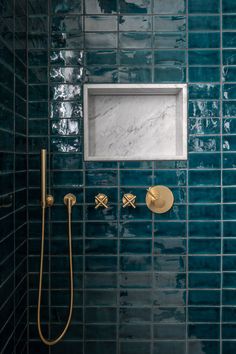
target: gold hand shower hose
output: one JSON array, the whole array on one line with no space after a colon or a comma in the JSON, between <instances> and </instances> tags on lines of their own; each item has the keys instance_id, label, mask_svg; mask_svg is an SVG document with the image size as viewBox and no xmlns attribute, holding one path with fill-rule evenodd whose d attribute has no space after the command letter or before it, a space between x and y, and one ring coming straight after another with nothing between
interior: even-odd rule
<instances>
[{"instance_id":1,"label":"gold hand shower hose","mask_svg":"<svg viewBox=\"0 0 236 354\"><path fill-rule=\"evenodd\" d=\"M37 324L39 335L43 343L49 346L55 345L63 338L66 333L71 321L73 306L74 291L73 278L72 250L72 240L71 219L72 207L76 202L76 197L72 194L67 194L64 198L64 203L66 204L68 213L68 233L69 255L70 283L70 296L69 313L67 321L65 326L63 330L60 335L54 339L46 339L42 333L41 324L41 307L42 289L43 271L44 253L45 231L45 223L46 205L50 206L50 200L51 196L44 195L42 198L42 228L41 249L40 262L39 285L38 297L37 318ZM41 155L42 159L41 168L43 177L42 180L42 184L44 184L43 190L45 195L46 165L46 150L42 150ZM49 197L49 203L47 202Z\"/></svg>"}]
</instances>

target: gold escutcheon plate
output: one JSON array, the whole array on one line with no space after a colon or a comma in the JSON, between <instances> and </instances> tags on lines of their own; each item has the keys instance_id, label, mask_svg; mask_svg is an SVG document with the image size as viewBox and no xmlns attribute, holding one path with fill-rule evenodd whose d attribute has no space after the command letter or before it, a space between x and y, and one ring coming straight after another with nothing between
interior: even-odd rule
<instances>
[{"instance_id":1,"label":"gold escutcheon plate","mask_svg":"<svg viewBox=\"0 0 236 354\"><path fill-rule=\"evenodd\" d=\"M170 210L173 205L174 201L174 197L172 192L168 187L160 185L156 185L158 186L153 186L148 189L146 196L146 204L147 206L152 212L160 214L165 213Z\"/></svg>"}]
</instances>

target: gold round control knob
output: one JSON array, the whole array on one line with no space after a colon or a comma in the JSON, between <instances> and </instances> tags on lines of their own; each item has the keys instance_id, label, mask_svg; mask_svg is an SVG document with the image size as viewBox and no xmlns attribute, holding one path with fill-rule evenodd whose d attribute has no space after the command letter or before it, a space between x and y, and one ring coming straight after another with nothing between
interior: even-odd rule
<instances>
[{"instance_id":1,"label":"gold round control knob","mask_svg":"<svg viewBox=\"0 0 236 354\"><path fill-rule=\"evenodd\" d=\"M173 205L174 201L174 197L172 192L168 187L160 185L156 185L158 186L154 186L147 189L146 200L146 204L147 206L152 212L160 214L164 213L170 210Z\"/></svg>"}]
</instances>

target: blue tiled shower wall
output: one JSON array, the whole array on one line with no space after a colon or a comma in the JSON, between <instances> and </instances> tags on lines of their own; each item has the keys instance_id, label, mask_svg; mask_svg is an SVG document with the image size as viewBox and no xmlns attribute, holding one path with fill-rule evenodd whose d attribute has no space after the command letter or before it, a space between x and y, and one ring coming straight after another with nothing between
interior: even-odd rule
<instances>
[{"instance_id":1,"label":"blue tiled shower wall","mask_svg":"<svg viewBox=\"0 0 236 354\"><path fill-rule=\"evenodd\" d=\"M92 354L233 354L236 350L236 118L236 1L229 0L87 0L83 3L79 0L29 0L28 15L29 138L29 265L29 352ZM83 162L83 85L86 83L188 83L189 139L189 161L93 162ZM72 323L63 341L54 347L45 347L39 340L36 325L36 313L41 225L39 201L39 150L44 147L49 150L50 190L55 198L55 205L48 212L42 317L44 335L55 337L66 321L69 298L68 257L66 222L66 211L62 197L68 192L74 192L79 203L73 208L73 240L75 295L74 311ZM170 187L176 197L172 211L162 215L152 215L144 203L147 186L161 184ZM108 194L110 203L108 209L94 210L94 197L99 191ZM137 195L137 209L122 209L121 197L126 191Z\"/></svg>"},{"instance_id":2,"label":"blue tiled shower wall","mask_svg":"<svg viewBox=\"0 0 236 354\"><path fill-rule=\"evenodd\" d=\"M26 352L27 344L27 215L26 211L27 197L27 187L26 174L27 164L26 145L27 137L26 133L27 119L27 68L26 64L27 54L26 48L27 40L26 26L27 22L27 8L26 1L8 0L0 0L0 7L0 226L0 353L5 354Z\"/></svg>"}]
</instances>

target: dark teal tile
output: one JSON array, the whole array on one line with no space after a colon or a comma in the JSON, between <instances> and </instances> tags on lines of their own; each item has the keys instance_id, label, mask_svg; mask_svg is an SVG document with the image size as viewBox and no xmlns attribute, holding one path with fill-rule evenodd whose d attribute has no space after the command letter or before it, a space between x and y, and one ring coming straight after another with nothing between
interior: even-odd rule
<instances>
[{"instance_id":1,"label":"dark teal tile","mask_svg":"<svg viewBox=\"0 0 236 354\"><path fill-rule=\"evenodd\" d=\"M128 13L132 14L137 13L137 14L142 13L150 13L152 9L152 4L151 0L143 1L143 0L141 1L135 0L131 2L124 0L118 0L120 11L122 13Z\"/></svg>"},{"instance_id":2,"label":"dark teal tile","mask_svg":"<svg viewBox=\"0 0 236 354\"><path fill-rule=\"evenodd\" d=\"M152 248L152 241L150 240L130 240L124 239L120 241L120 254L151 254Z\"/></svg>"},{"instance_id":3,"label":"dark teal tile","mask_svg":"<svg viewBox=\"0 0 236 354\"><path fill-rule=\"evenodd\" d=\"M236 262L236 258L233 254L233 256L223 256L223 271L235 271ZM234 274L233 272L232 274Z\"/></svg>"},{"instance_id":4,"label":"dark teal tile","mask_svg":"<svg viewBox=\"0 0 236 354\"><path fill-rule=\"evenodd\" d=\"M222 327L222 339L235 339L236 331L236 324L223 324Z\"/></svg>"},{"instance_id":5,"label":"dark teal tile","mask_svg":"<svg viewBox=\"0 0 236 354\"><path fill-rule=\"evenodd\" d=\"M220 237L221 235L221 223L219 222L208 222L210 221L204 222L197 222L191 221L193 222L189 222L189 237Z\"/></svg>"},{"instance_id":6,"label":"dark teal tile","mask_svg":"<svg viewBox=\"0 0 236 354\"><path fill-rule=\"evenodd\" d=\"M225 305L236 305L236 299L235 294L236 296L236 290L232 289L234 290L224 290L223 288L222 295L222 304Z\"/></svg>"},{"instance_id":7,"label":"dark teal tile","mask_svg":"<svg viewBox=\"0 0 236 354\"><path fill-rule=\"evenodd\" d=\"M222 77L223 81L228 82L234 82L236 81L235 76L236 71L234 67L223 67L222 70Z\"/></svg>"},{"instance_id":8,"label":"dark teal tile","mask_svg":"<svg viewBox=\"0 0 236 354\"><path fill-rule=\"evenodd\" d=\"M186 218L186 206L184 205L175 205L167 212L169 213L163 214L156 214L155 216L155 220L163 221L168 220L185 220Z\"/></svg>"},{"instance_id":9,"label":"dark teal tile","mask_svg":"<svg viewBox=\"0 0 236 354\"><path fill-rule=\"evenodd\" d=\"M170 171L166 170L160 171L162 170L156 170L154 176L154 184L164 185L171 186L185 186L186 184L186 171L184 170Z\"/></svg>"},{"instance_id":10,"label":"dark teal tile","mask_svg":"<svg viewBox=\"0 0 236 354\"><path fill-rule=\"evenodd\" d=\"M235 32L223 32L223 47L226 48L231 48L235 47L236 43L236 39L234 33Z\"/></svg>"},{"instance_id":11,"label":"dark teal tile","mask_svg":"<svg viewBox=\"0 0 236 354\"><path fill-rule=\"evenodd\" d=\"M210 306L219 306L220 302L220 290L190 290L189 293L189 302L190 306L192 305L197 306L201 305ZM205 332L205 336L208 338L211 338L211 330L209 333L208 330L206 334ZM204 328L200 327L199 332ZM204 339L204 333L203 334L202 333ZM196 336L198 332L199 331L197 331ZM199 335L200 337L200 332Z\"/></svg>"},{"instance_id":12,"label":"dark teal tile","mask_svg":"<svg viewBox=\"0 0 236 354\"><path fill-rule=\"evenodd\" d=\"M188 332L189 338L208 339L218 339L220 335L220 325L218 324L191 324L189 325L188 326Z\"/></svg>"},{"instance_id":13,"label":"dark teal tile","mask_svg":"<svg viewBox=\"0 0 236 354\"><path fill-rule=\"evenodd\" d=\"M236 166L236 154L234 153L224 153L223 156L223 167L226 168L235 168Z\"/></svg>"},{"instance_id":14,"label":"dark teal tile","mask_svg":"<svg viewBox=\"0 0 236 354\"><path fill-rule=\"evenodd\" d=\"M190 273L189 276L189 288L198 289L214 289L218 288L218 290L221 286L221 275L218 273ZM203 322L210 322L210 318L207 318L207 311L205 315L205 321Z\"/></svg>"},{"instance_id":15,"label":"dark teal tile","mask_svg":"<svg viewBox=\"0 0 236 354\"><path fill-rule=\"evenodd\" d=\"M118 71L116 67L87 67L86 71L87 81L91 83L114 83L118 81Z\"/></svg>"},{"instance_id":16,"label":"dark teal tile","mask_svg":"<svg viewBox=\"0 0 236 354\"><path fill-rule=\"evenodd\" d=\"M116 348L116 342L114 341L87 341L89 342L85 342L85 354L90 354L91 352L95 354L98 354L102 352L104 353L108 353L111 352L115 354L117 353ZM74 343L73 342L69 342L68 344ZM71 351L71 347L68 348L70 348L69 350ZM77 343L76 346L78 345ZM75 352L76 354L76 351Z\"/></svg>"},{"instance_id":17,"label":"dark teal tile","mask_svg":"<svg viewBox=\"0 0 236 354\"><path fill-rule=\"evenodd\" d=\"M222 127L223 129L223 133L226 134L235 134L236 132L236 120L234 119L223 119L223 125L222 123L223 127Z\"/></svg>"},{"instance_id":18,"label":"dark teal tile","mask_svg":"<svg viewBox=\"0 0 236 354\"><path fill-rule=\"evenodd\" d=\"M95 210L94 205L90 205L86 206L85 211L85 220L92 221L90 220L97 221L113 221L117 219L117 206L115 205L111 205L111 203L107 209L98 208L100 209L96 209Z\"/></svg>"},{"instance_id":19,"label":"dark teal tile","mask_svg":"<svg viewBox=\"0 0 236 354\"><path fill-rule=\"evenodd\" d=\"M220 308L218 307L189 307L188 312L188 321L191 322L219 322L220 320ZM194 274L191 274L191 276L194 276ZM209 275L208 273L207 276Z\"/></svg>"},{"instance_id":20,"label":"dark teal tile","mask_svg":"<svg viewBox=\"0 0 236 354\"><path fill-rule=\"evenodd\" d=\"M234 254L236 251L236 240L232 238L227 239L226 237L223 242L223 253L226 254Z\"/></svg>"},{"instance_id":21,"label":"dark teal tile","mask_svg":"<svg viewBox=\"0 0 236 354\"><path fill-rule=\"evenodd\" d=\"M212 30L219 30L220 28L220 16L190 16L188 20L188 27L190 31L195 30L199 31L200 30L207 30L205 31Z\"/></svg>"},{"instance_id":22,"label":"dark teal tile","mask_svg":"<svg viewBox=\"0 0 236 354\"><path fill-rule=\"evenodd\" d=\"M65 3L60 1L61 0L52 0L51 7L52 14L53 13L57 14L76 13L80 13L82 8L82 4L81 0L69 0L69 1Z\"/></svg>"},{"instance_id":23,"label":"dark teal tile","mask_svg":"<svg viewBox=\"0 0 236 354\"><path fill-rule=\"evenodd\" d=\"M217 239L206 237L208 238L193 239L193 238L189 240L189 253L192 254L220 254L221 250L221 243L219 239Z\"/></svg>"},{"instance_id":24,"label":"dark teal tile","mask_svg":"<svg viewBox=\"0 0 236 354\"><path fill-rule=\"evenodd\" d=\"M189 98L192 99L219 99L220 97L220 86L219 84L215 84L209 83L211 84L191 84L188 86L189 94Z\"/></svg>"},{"instance_id":25,"label":"dark teal tile","mask_svg":"<svg viewBox=\"0 0 236 354\"><path fill-rule=\"evenodd\" d=\"M166 48L174 49L177 48L185 48L186 46L186 37L185 33L179 32L161 32L163 33L156 32L154 36L154 45L156 49L159 48L163 49Z\"/></svg>"},{"instance_id":26,"label":"dark teal tile","mask_svg":"<svg viewBox=\"0 0 236 354\"><path fill-rule=\"evenodd\" d=\"M87 239L85 243L85 254L88 255L88 254L95 255L101 255L114 254L114 256L117 252L117 241L115 240L110 240L104 239L106 240L96 239Z\"/></svg>"},{"instance_id":27,"label":"dark teal tile","mask_svg":"<svg viewBox=\"0 0 236 354\"><path fill-rule=\"evenodd\" d=\"M165 307L161 308L153 308L153 318L154 322L159 323L183 323L185 322L186 314L185 308L181 307Z\"/></svg>"},{"instance_id":28,"label":"dark teal tile","mask_svg":"<svg viewBox=\"0 0 236 354\"><path fill-rule=\"evenodd\" d=\"M152 185L152 172L147 170L148 171L142 170L121 170L120 173L120 185L125 186L145 186L143 187Z\"/></svg>"},{"instance_id":29,"label":"dark teal tile","mask_svg":"<svg viewBox=\"0 0 236 354\"><path fill-rule=\"evenodd\" d=\"M120 270L123 271L129 272L130 271L150 271L151 269L151 256L143 256L139 255L141 256L121 256L120 259Z\"/></svg>"},{"instance_id":30,"label":"dark teal tile","mask_svg":"<svg viewBox=\"0 0 236 354\"><path fill-rule=\"evenodd\" d=\"M63 34L65 33L56 32L52 32L51 37L50 45L52 49L57 49L61 48L64 49L73 47L73 49L79 50L77 49L82 49L84 45L84 36L80 33L78 32L74 33L72 32L65 35Z\"/></svg>"},{"instance_id":31,"label":"dark teal tile","mask_svg":"<svg viewBox=\"0 0 236 354\"><path fill-rule=\"evenodd\" d=\"M223 15L223 22L222 24L223 30L232 30L236 29L236 16L234 15Z\"/></svg>"},{"instance_id":32,"label":"dark teal tile","mask_svg":"<svg viewBox=\"0 0 236 354\"><path fill-rule=\"evenodd\" d=\"M186 240L178 239L177 238L173 239L169 238L163 239L158 238L158 240L155 240L154 245L154 254L169 255L177 255L177 254L181 255L186 253Z\"/></svg>"},{"instance_id":33,"label":"dark teal tile","mask_svg":"<svg viewBox=\"0 0 236 354\"><path fill-rule=\"evenodd\" d=\"M223 173L223 185L225 186L229 185L227 186L233 185L231 186L235 185L236 170L235 172L235 170L224 170Z\"/></svg>"},{"instance_id":34,"label":"dark teal tile","mask_svg":"<svg viewBox=\"0 0 236 354\"><path fill-rule=\"evenodd\" d=\"M192 340L194 341L189 341L188 346L189 353L196 353L200 350L201 352L202 350L204 354L220 354L220 341L211 341L213 340L208 341L204 340L197 341Z\"/></svg>"},{"instance_id":35,"label":"dark teal tile","mask_svg":"<svg viewBox=\"0 0 236 354\"><path fill-rule=\"evenodd\" d=\"M185 65L186 61L186 55L185 51L177 50L158 50L154 52L154 63L158 65L164 65L169 67L172 66L178 66Z\"/></svg>"},{"instance_id":36,"label":"dark teal tile","mask_svg":"<svg viewBox=\"0 0 236 354\"><path fill-rule=\"evenodd\" d=\"M234 84L224 84L223 87L223 98L226 100L235 99L236 97L236 85Z\"/></svg>"},{"instance_id":37,"label":"dark teal tile","mask_svg":"<svg viewBox=\"0 0 236 354\"><path fill-rule=\"evenodd\" d=\"M145 324L139 323L141 324L120 324L119 331L119 335L121 339L150 339L151 335L151 328L149 324Z\"/></svg>"},{"instance_id":38,"label":"dark teal tile","mask_svg":"<svg viewBox=\"0 0 236 354\"><path fill-rule=\"evenodd\" d=\"M220 220L220 205L212 205L208 204L210 205L190 205L189 208L189 219L192 220Z\"/></svg>"},{"instance_id":39,"label":"dark teal tile","mask_svg":"<svg viewBox=\"0 0 236 354\"><path fill-rule=\"evenodd\" d=\"M86 172L85 181L86 185L89 186L99 186L97 185L104 186L112 186L117 185L117 171L110 171L94 170L96 171L91 170L87 170Z\"/></svg>"},{"instance_id":40,"label":"dark teal tile","mask_svg":"<svg viewBox=\"0 0 236 354\"><path fill-rule=\"evenodd\" d=\"M135 83L133 82L142 83L148 83L151 81L151 77L152 73L150 68L145 68L125 67L121 67L119 70L119 82L124 83Z\"/></svg>"},{"instance_id":41,"label":"dark teal tile","mask_svg":"<svg viewBox=\"0 0 236 354\"><path fill-rule=\"evenodd\" d=\"M93 237L100 238L112 238L117 237L118 234L117 225L116 223L110 222L104 221L106 222L86 222L85 225L85 237L90 237L95 238Z\"/></svg>"},{"instance_id":42,"label":"dark teal tile","mask_svg":"<svg viewBox=\"0 0 236 354\"><path fill-rule=\"evenodd\" d=\"M128 342L123 341L125 342L121 342L120 347L120 354L140 354L144 353L149 354L151 353L151 346L149 342L139 342L141 341L135 342Z\"/></svg>"},{"instance_id":43,"label":"dark teal tile","mask_svg":"<svg viewBox=\"0 0 236 354\"><path fill-rule=\"evenodd\" d=\"M119 227L120 229L120 235L121 237L134 238L150 238L152 237L152 233L151 222L139 222L139 223L132 221L128 221L126 222L122 222Z\"/></svg>"},{"instance_id":44,"label":"dark teal tile","mask_svg":"<svg viewBox=\"0 0 236 354\"><path fill-rule=\"evenodd\" d=\"M28 6L29 14L33 15L46 14L48 13L48 5L45 3L39 3L38 1L34 0L30 0Z\"/></svg>"},{"instance_id":45,"label":"dark teal tile","mask_svg":"<svg viewBox=\"0 0 236 354\"><path fill-rule=\"evenodd\" d=\"M209 188L205 187L202 187L198 188L189 188L189 202L192 203L220 203L221 201L221 189L220 187L216 188L212 187ZM235 200L236 202L236 198L235 196Z\"/></svg>"},{"instance_id":46,"label":"dark teal tile","mask_svg":"<svg viewBox=\"0 0 236 354\"><path fill-rule=\"evenodd\" d=\"M223 116L228 117L236 117L236 102L234 101L223 101Z\"/></svg>"},{"instance_id":47,"label":"dark teal tile","mask_svg":"<svg viewBox=\"0 0 236 354\"><path fill-rule=\"evenodd\" d=\"M101 308L93 307L87 307L85 310L85 315L86 323L100 323L113 322L116 317L116 308L108 307ZM86 276L90 276L94 277L94 274L89 274ZM109 274L104 274L104 277L108 275Z\"/></svg>"},{"instance_id":48,"label":"dark teal tile","mask_svg":"<svg viewBox=\"0 0 236 354\"><path fill-rule=\"evenodd\" d=\"M218 168L219 170L221 163L220 154L218 153L195 153L193 154L189 154L189 166L190 168L203 169L211 169Z\"/></svg>"},{"instance_id":49,"label":"dark teal tile","mask_svg":"<svg viewBox=\"0 0 236 354\"><path fill-rule=\"evenodd\" d=\"M222 310L222 318L223 322L236 322L236 311L235 307L223 307Z\"/></svg>"},{"instance_id":50,"label":"dark teal tile","mask_svg":"<svg viewBox=\"0 0 236 354\"><path fill-rule=\"evenodd\" d=\"M192 170L190 171L189 172L189 185L192 186L215 186L220 185L221 177L220 171L216 171Z\"/></svg>"},{"instance_id":51,"label":"dark teal tile","mask_svg":"<svg viewBox=\"0 0 236 354\"><path fill-rule=\"evenodd\" d=\"M178 306L182 306L186 305L186 291L182 290L160 290L154 291L153 296L153 302L154 306L166 306L166 300L168 304L173 307Z\"/></svg>"},{"instance_id":52,"label":"dark teal tile","mask_svg":"<svg viewBox=\"0 0 236 354\"><path fill-rule=\"evenodd\" d=\"M229 221L231 222L223 222L223 226L224 236L227 237L236 237L236 235L235 222L233 221Z\"/></svg>"},{"instance_id":53,"label":"dark teal tile","mask_svg":"<svg viewBox=\"0 0 236 354\"><path fill-rule=\"evenodd\" d=\"M119 44L121 48L125 48L130 49L135 48L139 49L144 48L151 48L151 44L152 38L151 33L147 32L123 32L119 33Z\"/></svg>"},{"instance_id":54,"label":"dark teal tile","mask_svg":"<svg viewBox=\"0 0 236 354\"><path fill-rule=\"evenodd\" d=\"M228 272L224 272L223 275L223 287L226 288L230 288L234 289L236 285L235 274L235 273Z\"/></svg>"},{"instance_id":55,"label":"dark teal tile","mask_svg":"<svg viewBox=\"0 0 236 354\"><path fill-rule=\"evenodd\" d=\"M222 8L223 12L228 13L232 13L230 12L236 13L236 4L230 0L223 0L222 3Z\"/></svg>"},{"instance_id":56,"label":"dark teal tile","mask_svg":"<svg viewBox=\"0 0 236 354\"><path fill-rule=\"evenodd\" d=\"M160 341L154 342L154 349L153 354L164 354L171 353L178 354L182 354L185 352L185 348L186 346L184 341L178 340L179 341L171 340L172 341L165 340Z\"/></svg>"},{"instance_id":57,"label":"dark teal tile","mask_svg":"<svg viewBox=\"0 0 236 354\"><path fill-rule=\"evenodd\" d=\"M186 70L184 67L162 66L158 66L160 67L155 67L154 78L155 82L160 82L158 83L165 82L175 82L180 83L185 82L186 78Z\"/></svg>"},{"instance_id":58,"label":"dark teal tile","mask_svg":"<svg viewBox=\"0 0 236 354\"><path fill-rule=\"evenodd\" d=\"M151 215L150 211L146 207L146 205L139 205L136 209L132 208L132 210L128 208L123 208L123 206L120 210L120 219L126 221L133 220L142 221L151 220Z\"/></svg>"},{"instance_id":59,"label":"dark teal tile","mask_svg":"<svg viewBox=\"0 0 236 354\"><path fill-rule=\"evenodd\" d=\"M194 101L189 101L189 116L192 117L220 117L220 106L219 101L209 101L198 100Z\"/></svg>"},{"instance_id":60,"label":"dark teal tile","mask_svg":"<svg viewBox=\"0 0 236 354\"><path fill-rule=\"evenodd\" d=\"M122 65L137 66L150 65L152 61L152 52L149 50L121 50L120 53L120 64Z\"/></svg>"},{"instance_id":61,"label":"dark teal tile","mask_svg":"<svg viewBox=\"0 0 236 354\"><path fill-rule=\"evenodd\" d=\"M232 49L233 50L223 50L223 64L226 65L235 65L236 61L236 50Z\"/></svg>"},{"instance_id":62,"label":"dark teal tile","mask_svg":"<svg viewBox=\"0 0 236 354\"><path fill-rule=\"evenodd\" d=\"M115 13L117 10L117 2L116 0L112 0L108 2L102 3L98 0L90 0L90 1L85 3L85 12L88 14L92 14Z\"/></svg>"},{"instance_id":63,"label":"dark teal tile","mask_svg":"<svg viewBox=\"0 0 236 354\"><path fill-rule=\"evenodd\" d=\"M203 118L197 117L199 118L190 118L189 121L189 134L194 135L192 134L205 135L209 135L220 134L220 130L221 122L219 118L214 118L216 119L210 118ZM193 141L196 142L196 138L191 138L195 140ZM190 139L190 143L192 142ZM203 147L204 149L204 144Z\"/></svg>"},{"instance_id":64,"label":"dark teal tile","mask_svg":"<svg viewBox=\"0 0 236 354\"><path fill-rule=\"evenodd\" d=\"M48 55L47 51L29 51L28 54L29 66L47 66L48 60Z\"/></svg>"},{"instance_id":65,"label":"dark teal tile","mask_svg":"<svg viewBox=\"0 0 236 354\"><path fill-rule=\"evenodd\" d=\"M220 11L220 1L218 0L213 0L209 2L205 3L204 0L190 0L188 6L189 13L219 13Z\"/></svg>"},{"instance_id":66,"label":"dark teal tile","mask_svg":"<svg viewBox=\"0 0 236 354\"><path fill-rule=\"evenodd\" d=\"M87 51L86 54L86 64L89 65L107 65L105 64L111 65L115 65L117 61L117 56L116 51L111 51L113 50L108 51L104 50L100 50L96 51Z\"/></svg>"},{"instance_id":67,"label":"dark teal tile","mask_svg":"<svg viewBox=\"0 0 236 354\"><path fill-rule=\"evenodd\" d=\"M186 9L186 7L185 0L178 0L173 3L173 1L171 0L157 0L155 1L154 2L154 13L161 14L180 14L185 13Z\"/></svg>"},{"instance_id":68,"label":"dark teal tile","mask_svg":"<svg viewBox=\"0 0 236 354\"><path fill-rule=\"evenodd\" d=\"M161 222L156 222L155 224L154 235L157 237L186 237L186 223L184 222Z\"/></svg>"},{"instance_id":69,"label":"dark teal tile","mask_svg":"<svg viewBox=\"0 0 236 354\"><path fill-rule=\"evenodd\" d=\"M85 265L85 270L91 272L113 272L117 270L117 257L113 256L105 256L107 257L101 256L86 256Z\"/></svg>"},{"instance_id":70,"label":"dark teal tile","mask_svg":"<svg viewBox=\"0 0 236 354\"><path fill-rule=\"evenodd\" d=\"M48 18L45 16L41 16L39 17L29 17L28 22L28 28L29 32L37 32L41 33L45 32L45 33L47 32L48 24Z\"/></svg>"},{"instance_id":71,"label":"dark teal tile","mask_svg":"<svg viewBox=\"0 0 236 354\"><path fill-rule=\"evenodd\" d=\"M216 255L212 256L189 256L189 269L190 271L209 272L216 271L220 271L221 261L221 257L219 256L214 256Z\"/></svg>"},{"instance_id":72,"label":"dark teal tile","mask_svg":"<svg viewBox=\"0 0 236 354\"><path fill-rule=\"evenodd\" d=\"M218 32L208 32L204 33L198 32L200 33L189 33L189 48L219 48L220 46L220 36Z\"/></svg>"},{"instance_id":73,"label":"dark teal tile","mask_svg":"<svg viewBox=\"0 0 236 354\"><path fill-rule=\"evenodd\" d=\"M230 187L232 188L223 188L223 202L226 203L236 203L236 188L234 187Z\"/></svg>"},{"instance_id":74,"label":"dark teal tile","mask_svg":"<svg viewBox=\"0 0 236 354\"><path fill-rule=\"evenodd\" d=\"M236 348L236 343L233 341L223 341L222 344L222 353L225 354L233 354L235 352Z\"/></svg>"},{"instance_id":75,"label":"dark teal tile","mask_svg":"<svg viewBox=\"0 0 236 354\"><path fill-rule=\"evenodd\" d=\"M190 67L189 70L189 78L190 82L219 82L220 80L220 68L218 67Z\"/></svg>"}]
</instances>

